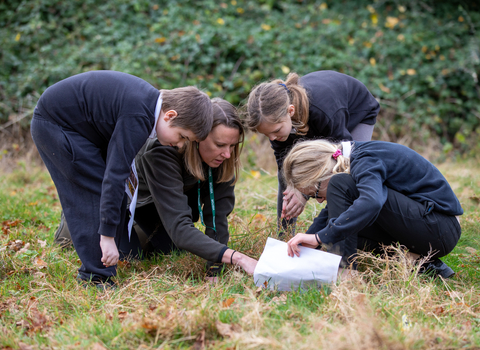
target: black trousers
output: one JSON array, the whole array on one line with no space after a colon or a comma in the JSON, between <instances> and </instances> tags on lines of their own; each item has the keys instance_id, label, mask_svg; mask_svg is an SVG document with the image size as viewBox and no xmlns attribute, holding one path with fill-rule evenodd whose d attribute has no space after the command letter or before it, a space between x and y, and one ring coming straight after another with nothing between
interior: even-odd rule
<instances>
[{"instance_id":1,"label":"black trousers","mask_svg":"<svg viewBox=\"0 0 480 350\"><path fill-rule=\"evenodd\" d=\"M344 240L326 248L331 252L342 256L342 266L347 265L351 263L357 249L379 253L383 251L381 246L399 243L414 253L425 256L431 253L434 258L442 257L450 253L456 245L461 235L461 227L456 217L434 211L432 202L420 203L392 189L388 189L388 197L376 221L370 226L363 229L357 233L350 235ZM350 174L337 174L331 178L327 189L328 219L336 218L348 209L359 196L355 183Z\"/></svg>"},{"instance_id":2,"label":"black trousers","mask_svg":"<svg viewBox=\"0 0 480 350\"><path fill-rule=\"evenodd\" d=\"M71 130L66 129L41 115L38 109L35 109L34 116L31 123L31 134L38 150L55 184L69 229L74 247L82 263L78 271L80 279L102 281L116 274L116 266L105 267L101 261L102 253L100 246L100 236L98 232L100 224L100 201L103 177L105 170L105 150L101 149L79 134ZM116 241L117 247L122 247L122 237L128 237L125 233L127 229L127 196L125 195L122 203L121 218L116 235Z\"/></svg>"},{"instance_id":3,"label":"black trousers","mask_svg":"<svg viewBox=\"0 0 480 350\"><path fill-rule=\"evenodd\" d=\"M137 224L147 237L142 251L147 255L154 253L169 254L174 251L183 251L175 246L164 226L154 203L151 203L144 206L135 208L135 222ZM192 213L192 221L195 222L199 220L199 213L197 203L197 189L195 185L190 191L186 192L188 199L188 204Z\"/></svg>"}]
</instances>

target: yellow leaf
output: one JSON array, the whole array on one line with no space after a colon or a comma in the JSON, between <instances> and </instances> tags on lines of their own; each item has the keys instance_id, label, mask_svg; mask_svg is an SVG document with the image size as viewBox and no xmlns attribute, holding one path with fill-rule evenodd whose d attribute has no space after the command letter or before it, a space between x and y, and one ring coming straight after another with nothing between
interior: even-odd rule
<instances>
[{"instance_id":1,"label":"yellow leaf","mask_svg":"<svg viewBox=\"0 0 480 350\"><path fill-rule=\"evenodd\" d=\"M18 32L15 38L15 41L19 42L18 41L20 40L21 36L20 32L19 34Z\"/></svg>"},{"instance_id":2,"label":"yellow leaf","mask_svg":"<svg viewBox=\"0 0 480 350\"><path fill-rule=\"evenodd\" d=\"M399 23L399 19L395 17L387 16L386 21L385 27L392 28L392 29Z\"/></svg>"},{"instance_id":3,"label":"yellow leaf","mask_svg":"<svg viewBox=\"0 0 480 350\"><path fill-rule=\"evenodd\" d=\"M251 172L250 172L253 177L253 178L258 179L260 178L261 174L259 171L251 170Z\"/></svg>"},{"instance_id":4,"label":"yellow leaf","mask_svg":"<svg viewBox=\"0 0 480 350\"><path fill-rule=\"evenodd\" d=\"M378 17L376 13L372 13L370 17L371 17L371 20L374 25L376 25L378 22Z\"/></svg>"},{"instance_id":5,"label":"yellow leaf","mask_svg":"<svg viewBox=\"0 0 480 350\"><path fill-rule=\"evenodd\" d=\"M206 93L210 98L212 95L213 94L209 91L206 91Z\"/></svg>"},{"instance_id":6,"label":"yellow leaf","mask_svg":"<svg viewBox=\"0 0 480 350\"><path fill-rule=\"evenodd\" d=\"M398 9L401 13L404 13L406 11L406 7L401 5L400 5L399 4Z\"/></svg>"},{"instance_id":7,"label":"yellow leaf","mask_svg":"<svg viewBox=\"0 0 480 350\"><path fill-rule=\"evenodd\" d=\"M159 9L159 5L156 4L152 6L153 11L154 10L158 10Z\"/></svg>"},{"instance_id":8,"label":"yellow leaf","mask_svg":"<svg viewBox=\"0 0 480 350\"><path fill-rule=\"evenodd\" d=\"M355 39L351 38L349 38L348 41L349 44L352 45L355 43Z\"/></svg>"},{"instance_id":9,"label":"yellow leaf","mask_svg":"<svg viewBox=\"0 0 480 350\"><path fill-rule=\"evenodd\" d=\"M201 38L199 34L197 33L195 36L197 42L200 42Z\"/></svg>"},{"instance_id":10,"label":"yellow leaf","mask_svg":"<svg viewBox=\"0 0 480 350\"><path fill-rule=\"evenodd\" d=\"M236 10L239 14L243 14L245 12L244 9L239 7L239 8L236 9Z\"/></svg>"},{"instance_id":11,"label":"yellow leaf","mask_svg":"<svg viewBox=\"0 0 480 350\"><path fill-rule=\"evenodd\" d=\"M166 38L164 37L158 37L160 38L155 38L155 42L161 44L165 42L166 40Z\"/></svg>"},{"instance_id":12,"label":"yellow leaf","mask_svg":"<svg viewBox=\"0 0 480 350\"><path fill-rule=\"evenodd\" d=\"M237 5L237 1L236 0L232 0L231 3L233 6Z\"/></svg>"},{"instance_id":13,"label":"yellow leaf","mask_svg":"<svg viewBox=\"0 0 480 350\"><path fill-rule=\"evenodd\" d=\"M408 75L414 75L416 74L416 70L414 69L407 69L407 71L406 71Z\"/></svg>"},{"instance_id":14,"label":"yellow leaf","mask_svg":"<svg viewBox=\"0 0 480 350\"><path fill-rule=\"evenodd\" d=\"M15 196L16 195L16 191L11 191L10 194L10 196Z\"/></svg>"},{"instance_id":15,"label":"yellow leaf","mask_svg":"<svg viewBox=\"0 0 480 350\"><path fill-rule=\"evenodd\" d=\"M222 306L225 307L229 307L235 300L235 298L229 298L227 299L222 302Z\"/></svg>"},{"instance_id":16,"label":"yellow leaf","mask_svg":"<svg viewBox=\"0 0 480 350\"><path fill-rule=\"evenodd\" d=\"M426 46L422 46L421 52L422 51L423 53L427 52L428 48Z\"/></svg>"},{"instance_id":17,"label":"yellow leaf","mask_svg":"<svg viewBox=\"0 0 480 350\"><path fill-rule=\"evenodd\" d=\"M34 206L38 204L38 201L34 201L36 202L31 202L27 205L31 206Z\"/></svg>"},{"instance_id":18,"label":"yellow leaf","mask_svg":"<svg viewBox=\"0 0 480 350\"><path fill-rule=\"evenodd\" d=\"M458 19L459 22L463 22L464 20L463 16L459 16Z\"/></svg>"},{"instance_id":19,"label":"yellow leaf","mask_svg":"<svg viewBox=\"0 0 480 350\"><path fill-rule=\"evenodd\" d=\"M399 34L397 37L397 40L400 41L404 41L405 40L405 36L403 34Z\"/></svg>"},{"instance_id":20,"label":"yellow leaf","mask_svg":"<svg viewBox=\"0 0 480 350\"><path fill-rule=\"evenodd\" d=\"M284 74L288 74L290 72L290 68L286 66L282 66L281 69Z\"/></svg>"},{"instance_id":21,"label":"yellow leaf","mask_svg":"<svg viewBox=\"0 0 480 350\"><path fill-rule=\"evenodd\" d=\"M266 24L262 24L261 27L263 30L267 31L271 29L271 26Z\"/></svg>"},{"instance_id":22,"label":"yellow leaf","mask_svg":"<svg viewBox=\"0 0 480 350\"><path fill-rule=\"evenodd\" d=\"M390 93L390 89L382 84L383 83L379 83L379 86L382 91L388 93Z\"/></svg>"},{"instance_id":23,"label":"yellow leaf","mask_svg":"<svg viewBox=\"0 0 480 350\"><path fill-rule=\"evenodd\" d=\"M373 58L369 58L371 59L369 60L371 65L374 66L376 65L376 61L375 58L371 57Z\"/></svg>"},{"instance_id":24,"label":"yellow leaf","mask_svg":"<svg viewBox=\"0 0 480 350\"><path fill-rule=\"evenodd\" d=\"M369 12L373 14L374 12L375 14L375 9L372 7L374 6L368 5L367 8Z\"/></svg>"},{"instance_id":25,"label":"yellow leaf","mask_svg":"<svg viewBox=\"0 0 480 350\"><path fill-rule=\"evenodd\" d=\"M225 24L225 22L222 18L218 18L217 21L218 24L223 25Z\"/></svg>"},{"instance_id":26,"label":"yellow leaf","mask_svg":"<svg viewBox=\"0 0 480 350\"><path fill-rule=\"evenodd\" d=\"M363 45L368 48L371 48L372 47L372 43L370 42L364 42Z\"/></svg>"},{"instance_id":27,"label":"yellow leaf","mask_svg":"<svg viewBox=\"0 0 480 350\"><path fill-rule=\"evenodd\" d=\"M443 55L441 55L439 56L440 60L444 61L445 60L445 56Z\"/></svg>"},{"instance_id":28,"label":"yellow leaf","mask_svg":"<svg viewBox=\"0 0 480 350\"><path fill-rule=\"evenodd\" d=\"M328 7L327 3L322 3L319 7L320 10L324 10L328 8Z\"/></svg>"},{"instance_id":29,"label":"yellow leaf","mask_svg":"<svg viewBox=\"0 0 480 350\"><path fill-rule=\"evenodd\" d=\"M262 214L256 214L253 219L253 220L257 221L264 222L266 221L266 217Z\"/></svg>"},{"instance_id":30,"label":"yellow leaf","mask_svg":"<svg viewBox=\"0 0 480 350\"><path fill-rule=\"evenodd\" d=\"M225 3L222 3L219 5L223 8L227 8L229 6Z\"/></svg>"}]
</instances>

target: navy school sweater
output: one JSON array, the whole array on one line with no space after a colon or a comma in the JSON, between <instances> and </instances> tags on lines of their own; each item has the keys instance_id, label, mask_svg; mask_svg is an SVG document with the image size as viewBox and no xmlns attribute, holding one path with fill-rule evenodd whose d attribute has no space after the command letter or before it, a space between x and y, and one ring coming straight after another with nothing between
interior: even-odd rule
<instances>
[{"instance_id":1,"label":"navy school sweater","mask_svg":"<svg viewBox=\"0 0 480 350\"><path fill-rule=\"evenodd\" d=\"M306 233L317 234L322 243L333 244L345 239L349 235L357 233L375 222L387 198L387 188L397 191L420 203L433 202L433 210L448 215L454 216L463 214L463 210L457 198L446 179L434 165L413 150L400 144L378 141L360 142L354 141L350 159L351 163L350 172L355 182L360 195L358 199L341 215L328 221L328 206L319 214L311 228L324 227L320 231L314 232L309 229Z\"/></svg>"},{"instance_id":2,"label":"navy school sweater","mask_svg":"<svg viewBox=\"0 0 480 350\"><path fill-rule=\"evenodd\" d=\"M310 73L300 78L300 83L307 91L309 102L309 116L308 123L309 129L306 135L292 135L284 142L275 141L271 142L277 162L279 170L282 168L283 160L291 146L299 139L312 139L322 137L339 141L352 140L351 131L360 123L371 125L375 124L377 115L380 109L380 105L362 82L350 76L338 72L325 70Z\"/></svg>"},{"instance_id":3,"label":"navy school sweater","mask_svg":"<svg viewBox=\"0 0 480 350\"><path fill-rule=\"evenodd\" d=\"M130 173L130 166L135 156L145 142L151 132L155 122L155 109L160 92L147 82L137 77L124 73L112 71L92 71L70 77L51 86L43 93L37 104L41 117L63 127L64 132L72 132L80 134L99 149L106 163L100 202L100 213L101 221L98 233L107 236L115 236L117 227L120 221L120 214L122 200L124 196L125 182Z\"/></svg>"}]
</instances>

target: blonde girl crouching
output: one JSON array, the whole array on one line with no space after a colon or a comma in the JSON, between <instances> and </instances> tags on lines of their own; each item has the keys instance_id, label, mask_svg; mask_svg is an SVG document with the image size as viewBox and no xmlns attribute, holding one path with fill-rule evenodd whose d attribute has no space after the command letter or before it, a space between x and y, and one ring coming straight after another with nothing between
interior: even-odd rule
<instances>
[{"instance_id":1,"label":"blonde girl crouching","mask_svg":"<svg viewBox=\"0 0 480 350\"><path fill-rule=\"evenodd\" d=\"M417 153L405 146L393 143L378 141L333 143L325 140L303 141L294 146L285 159L283 173L287 184L321 203L326 200L327 205L315 220L306 233L299 233L288 242L288 256L299 255L298 245L313 247L324 245L328 251L342 256L341 267L356 267L353 259L357 249L378 252L382 252L382 246L399 243L407 248L415 258L430 256L430 260L422 266L422 271L430 271L445 278L452 276L455 272L439 259L451 252L459 240L461 232L458 216L463 214L463 209L447 181L436 167Z\"/></svg>"}]
</instances>

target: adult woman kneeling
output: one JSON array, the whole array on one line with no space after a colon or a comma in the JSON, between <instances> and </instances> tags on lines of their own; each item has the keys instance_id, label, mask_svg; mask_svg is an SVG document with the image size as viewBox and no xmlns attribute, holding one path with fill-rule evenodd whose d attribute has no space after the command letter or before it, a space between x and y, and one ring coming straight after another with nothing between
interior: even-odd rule
<instances>
[{"instance_id":1,"label":"adult woman kneeling","mask_svg":"<svg viewBox=\"0 0 480 350\"><path fill-rule=\"evenodd\" d=\"M253 274L257 261L228 247L229 234L227 217L234 208L234 185L238 177L241 149L240 144L243 140L244 130L235 108L225 100L214 98L213 102L214 120L212 129L205 141L188 143L182 153L175 148L162 146L158 141L147 142L136 157L136 164L139 180L139 188L137 206L135 212L135 221L148 238L144 248L146 252L156 252L167 254L176 249L186 250L205 259L211 263L230 263L241 266L248 274ZM193 225L200 218L206 227L205 234ZM157 165L160 159L162 166Z\"/></svg>"}]
</instances>

